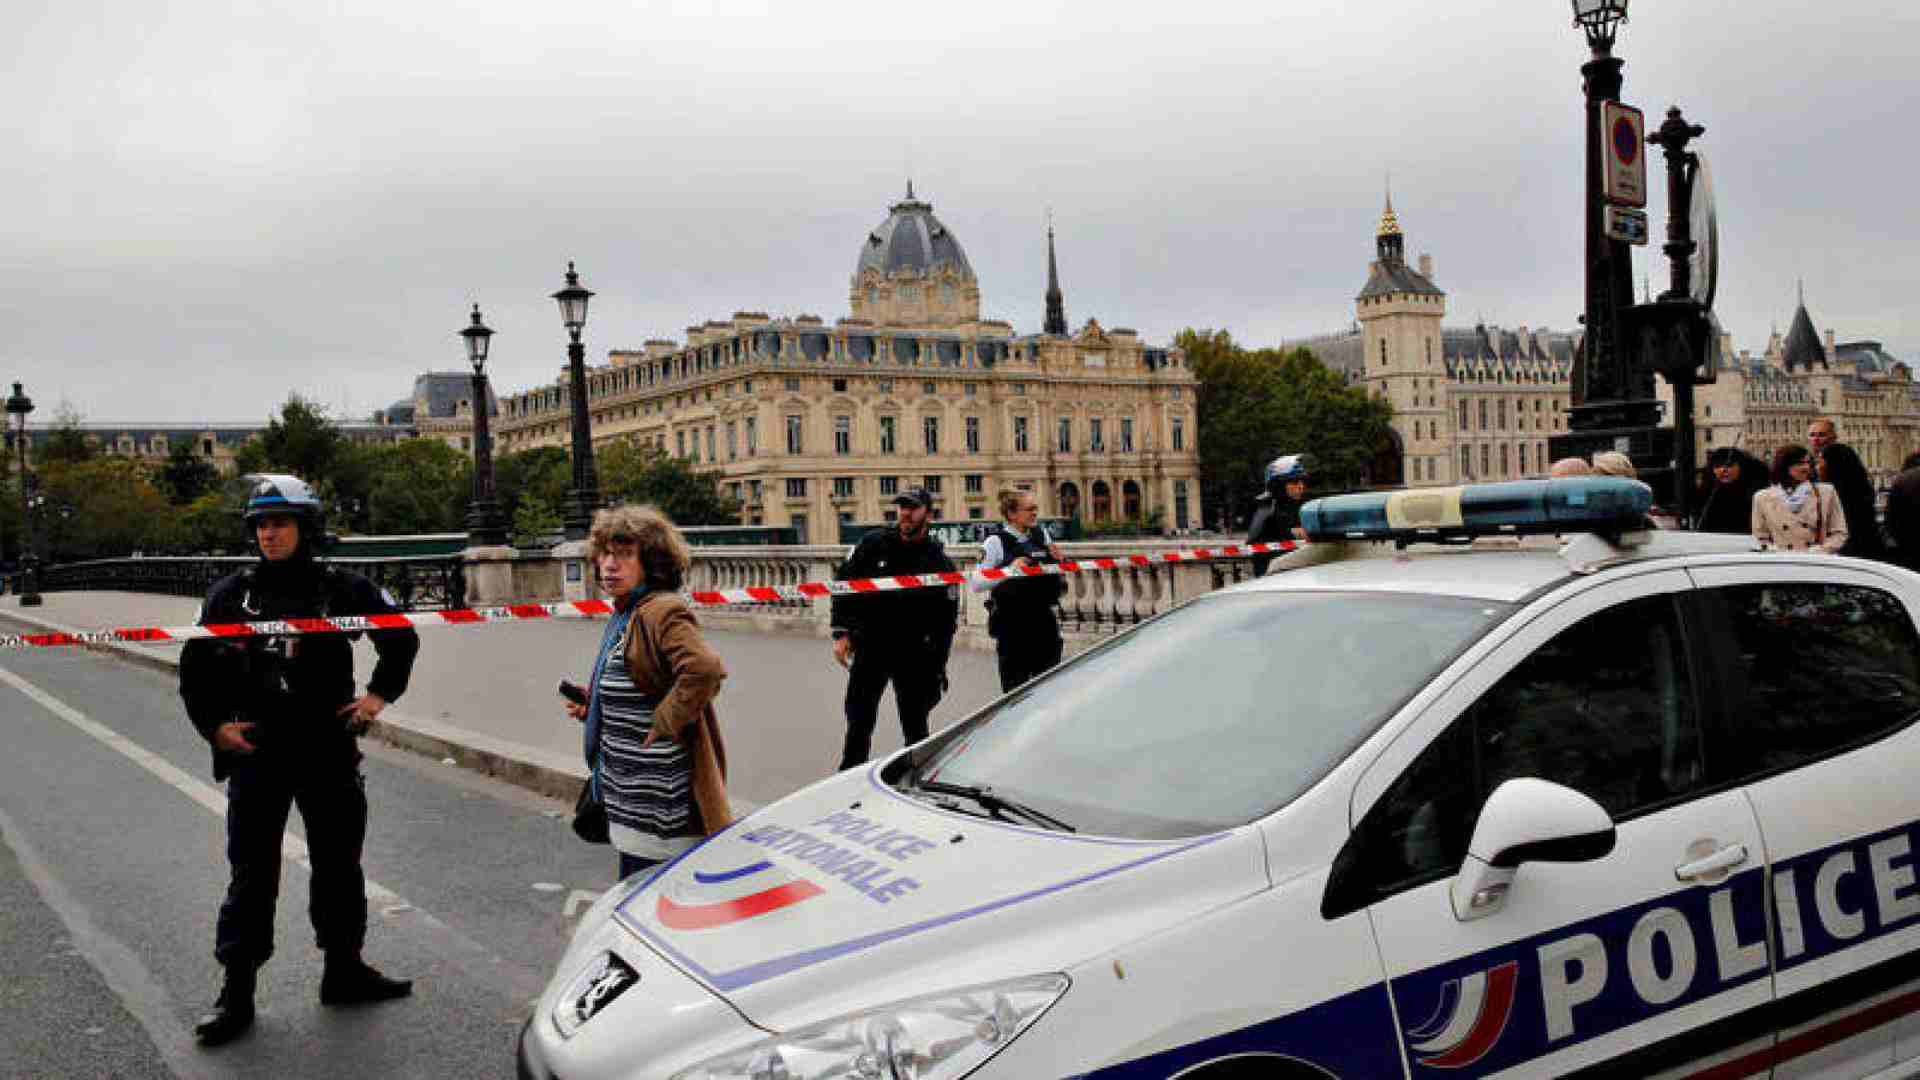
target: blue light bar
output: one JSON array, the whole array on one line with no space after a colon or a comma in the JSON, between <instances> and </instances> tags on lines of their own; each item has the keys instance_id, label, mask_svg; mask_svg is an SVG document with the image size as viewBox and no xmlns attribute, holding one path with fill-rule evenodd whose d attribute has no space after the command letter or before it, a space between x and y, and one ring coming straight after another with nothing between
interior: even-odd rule
<instances>
[{"instance_id":1,"label":"blue light bar","mask_svg":"<svg viewBox=\"0 0 1920 1080\"><path fill-rule=\"evenodd\" d=\"M1311 501L1301 509L1302 526L1315 541L1362 539L1416 541L1496 535L1625 531L1644 527L1653 494L1646 484L1628 478L1588 476L1335 496Z\"/></svg>"}]
</instances>

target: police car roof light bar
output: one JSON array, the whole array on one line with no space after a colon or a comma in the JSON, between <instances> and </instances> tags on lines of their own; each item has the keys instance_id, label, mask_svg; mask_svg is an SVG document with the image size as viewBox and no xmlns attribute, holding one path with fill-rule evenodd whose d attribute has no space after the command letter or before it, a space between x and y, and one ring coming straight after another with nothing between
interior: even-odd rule
<instances>
[{"instance_id":1,"label":"police car roof light bar","mask_svg":"<svg viewBox=\"0 0 1920 1080\"><path fill-rule=\"evenodd\" d=\"M1301 510L1301 524L1312 541L1391 540L1401 544L1471 539L1475 537L1573 533L1616 533L1643 528L1652 503L1652 489L1639 481L1618 477L1577 477L1480 484L1455 487L1333 496L1308 502Z\"/></svg>"}]
</instances>

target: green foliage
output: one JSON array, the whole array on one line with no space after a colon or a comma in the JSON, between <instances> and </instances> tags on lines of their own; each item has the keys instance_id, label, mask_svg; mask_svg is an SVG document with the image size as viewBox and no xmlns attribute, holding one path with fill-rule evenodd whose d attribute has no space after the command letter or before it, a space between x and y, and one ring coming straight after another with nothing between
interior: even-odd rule
<instances>
[{"instance_id":1,"label":"green foliage","mask_svg":"<svg viewBox=\"0 0 1920 1080\"><path fill-rule=\"evenodd\" d=\"M337 459L348 444L335 425L327 416L324 406L294 394L283 404L280 416L270 419L267 429L257 438L259 467L243 468L243 472L268 471L290 473L316 485L328 478Z\"/></svg>"},{"instance_id":2,"label":"green foliage","mask_svg":"<svg viewBox=\"0 0 1920 1080\"><path fill-rule=\"evenodd\" d=\"M0 562L14 562L20 557L22 540L21 531L22 511L20 489L16 478L17 473L9 472L0 476Z\"/></svg>"},{"instance_id":3,"label":"green foliage","mask_svg":"<svg viewBox=\"0 0 1920 1080\"><path fill-rule=\"evenodd\" d=\"M212 462L197 455L190 441L182 441L171 445L167 460L154 472L153 482L175 506L187 506L217 488L220 479L218 470Z\"/></svg>"},{"instance_id":4,"label":"green foliage","mask_svg":"<svg viewBox=\"0 0 1920 1080\"><path fill-rule=\"evenodd\" d=\"M463 453L436 439L415 439L370 449L366 456L368 483L366 509L369 531L380 536L464 531L464 517L472 494L472 463Z\"/></svg>"},{"instance_id":5,"label":"green foliage","mask_svg":"<svg viewBox=\"0 0 1920 1080\"><path fill-rule=\"evenodd\" d=\"M1223 514L1234 528L1242 524L1263 485L1264 465L1280 453L1307 452L1313 457L1315 491L1337 491L1357 485L1375 454L1390 442L1391 405L1348 384L1342 375L1325 367L1309 350L1246 349L1234 342L1226 331L1188 329L1176 337L1199 380L1197 399L1202 496L1211 511L1204 520L1213 521Z\"/></svg>"},{"instance_id":6,"label":"green foliage","mask_svg":"<svg viewBox=\"0 0 1920 1080\"><path fill-rule=\"evenodd\" d=\"M521 497L512 517L512 540L515 545L527 546L546 541L562 529L563 519L555 504L536 494L528 494Z\"/></svg>"},{"instance_id":7,"label":"green foliage","mask_svg":"<svg viewBox=\"0 0 1920 1080\"><path fill-rule=\"evenodd\" d=\"M721 491L716 473L696 472L685 459L675 458L651 447L641 447L625 441L616 441L596 451L595 457L603 495L611 501L653 504L678 525L738 525L740 505Z\"/></svg>"},{"instance_id":8,"label":"green foliage","mask_svg":"<svg viewBox=\"0 0 1920 1080\"><path fill-rule=\"evenodd\" d=\"M515 522L518 531L519 510L524 499L531 497L543 503L548 511L557 514L571 481L571 464L567 451L559 447L540 447L498 456L495 461L496 498L504 517Z\"/></svg>"},{"instance_id":9,"label":"green foliage","mask_svg":"<svg viewBox=\"0 0 1920 1080\"><path fill-rule=\"evenodd\" d=\"M177 515L159 490L147 479L145 468L130 460L110 457L77 463L48 463L41 473L41 490L46 500L39 512L48 556L55 562L128 555L135 551L159 552L177 547L181 541Z\"/></svg>"},{"instance_id":10,"label":"green foliage","mask_svg":"<svg viewBox=\"0 0 1920 1080\"><path fill-rule=\"evenodd\" d=\"M63 404L56 412L54 426L48 433L39 450L35 465L74 464L86 462L98 456L96 449L80 426L82 419L81 415L69 405Z\"/></svg>"},{"instance_id":11,"label":"green foliage","mask_svg":"<svg viewBox=\"0 0 1920 1080\"><path fill-rule=\"evenodd\" d=\"M234 493L215 489L202 494L185 507L177 511L176 549L185 554L219 554L234 553L244 549L244 529L241 518L244 501Z\"/></svg>"}]
</instances>

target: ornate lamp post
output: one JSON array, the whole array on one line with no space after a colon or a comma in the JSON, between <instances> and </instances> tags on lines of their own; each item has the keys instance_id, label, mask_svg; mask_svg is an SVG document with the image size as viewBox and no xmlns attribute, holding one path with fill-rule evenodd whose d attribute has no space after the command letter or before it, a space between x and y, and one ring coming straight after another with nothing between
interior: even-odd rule
<instances>
[{"instance_id":1,"label":"ornate lamp post","mask_svg":"<svg viewBox=\"0 0 1920 1080\"><path fill-rule=\"evenodd\" d=\"M493 331L484 325L479 308L474 304L470 324L460 331L472 369L472 411L474 426L474 461L473 492L466 523L471 547L496 546L505 543L506 534L497 503L491 447L488 385L484 370Z\"/></svg>"},{"instance_id":2,"label":"ornate lamp post","mask_svg":"<svg viewBox=\"0 0 1920 1080\"><path fill-rule=\"evenodd\" d=\"M581 335L586 319L589 299L595 294L581 286L573 263L569 262L565 287L552 296L559 306L564 326L571 337L568 348L570 388L573 481L564 518L565 536L570 540L584 540L589 533L593 514L600 505L600 496L592 451L583 345Z\"/></svg>"},{"instance_id":3,"label":"ornate lamp post","mask_svg":"<svg viewBox=\"0 0 1920 1080\"><path fill-rule=\"evenodd\" d=\"M1575 432L1652 427L1657 423L1658 409L1650 372L1631 370L1620 347L1619 310L1633 302L1630 244L1608 236L1603 188L1608 149L1603 113L1605 104L1620 101L1623 61L1611 53L1619 25L1627 20L1628 0L1571 0L1575 25L1584 31L1592 57L1581 69L1585 82L1586 144L1584 345L1574 388L1575 404L1568 426Z\"/></svg>"},{"instance_id":4,"label":"ornate lamp post","mask_svg":"<svg viewBox=\"0 0 1920 1080\"><path fill-rule=\"evenodd\" d=\"M21 607L38 606L44 602L38 590L37 570L34 546L32 483L27 464L27 417L34 409L33 402L23 393L23 384L16 381L13 385L13 394L7 399L5 407L14 424L14 444L18 451L19 473L22 503L22 539L18 575Z\"/></svg>"}]
</instances>

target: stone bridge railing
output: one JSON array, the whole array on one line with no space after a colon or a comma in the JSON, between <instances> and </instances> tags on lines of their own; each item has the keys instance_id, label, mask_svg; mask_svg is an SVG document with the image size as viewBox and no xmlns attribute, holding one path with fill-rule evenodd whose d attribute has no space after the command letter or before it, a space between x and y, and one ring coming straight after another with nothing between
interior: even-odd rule
<instances>
[{"instance_id":1,"label":"stone bridge railing","mask_svg":"<svg viewBox=\"0 0 1920 1080\"><path fill-rule=\"evenodd\" d=\"M1067 574L1068 589L1061 602L1064 630L1069 636L1099 637L1124 629L1196 596L1251 577L1250 558L1158 564ZM697 547L687 585L690 589L717 590L829 580L847 552L845 546ZM829 629L830 600L823 598L702 609L701 621L717 627L748 628L825 635ZM1193 542L1129 541L1063 543L1062 554L1070 561L1190 549ZM984 595L968 589L961 614L962 637L977 645L986 643ZM960 570L977 568L981 551L974 544L947 548Z\"/></svg>"}]
</instances>

